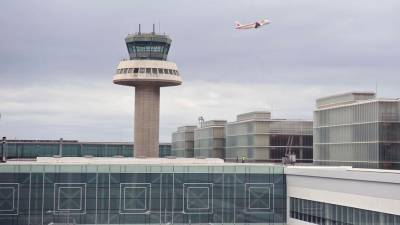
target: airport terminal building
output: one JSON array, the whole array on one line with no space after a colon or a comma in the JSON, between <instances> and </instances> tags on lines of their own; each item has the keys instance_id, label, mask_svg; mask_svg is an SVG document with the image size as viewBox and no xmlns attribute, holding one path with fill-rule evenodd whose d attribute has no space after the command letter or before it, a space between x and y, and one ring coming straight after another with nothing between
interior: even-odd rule
<instances>
[{"instance_id":1,"label":"airport terminal building","mask_svg":"<svg viewBox=\"0 0 400 225\"><path fill-rule=\"evenodd\" d=\"M395 169L400 169L400 99L376 98L375 92L350 92L342 94L325 97L317 99L316 104L317 107L314 112L314 163L318 165L349 166L364 168Z\"/></svg>"},{"instance_id":2,"label":"airport terminal building","mask_svg":"<svg viewBox=\"0 0 400 225\"><path fill-rule=\"evenodd\" d=\"M65 157L132 157L135 150L133 142L84 142L76 140L65 140L61 139L59 140L5 140L4 144L0 145L0 156L9 159L30 159L38 157L52 157L54 156ZM167 157L171 155L171 143L159 143L159 157Z\"/></svg>"},{"instance_id":3,"label":"airport terminal building","mask_svg":"<svg viewBox=\"0 0 400 225\"><path fill-rule=\"evenodd\" d=\"M0 164L0 225L95 224L277 224L281 225L286 224L286 182L283 166L266 164L245 164L225 163L220 159L178 159L156 158L151 159L129 158L103 158L66 157L62 158L44 157L29 161L10 161Z\"/></svg>"},{"instance_id":4,"label":"airport terminal building","mask_svg":"<svg viewBox=\"0 0 400 225\"><path fill-rule=\"evenodd\" d=\"M92 224L239 224L311 225L350 224L358 225L371 224L393 225L400 224L400 198L398 194L400 187L400 171L388 170L355 169L350 167L289 166L263 163L227 163L220 159L178 158L164 158L56 157L41 157L31 160L12 160L0 164L0 225Z\"/></svg>"}]
</instances>

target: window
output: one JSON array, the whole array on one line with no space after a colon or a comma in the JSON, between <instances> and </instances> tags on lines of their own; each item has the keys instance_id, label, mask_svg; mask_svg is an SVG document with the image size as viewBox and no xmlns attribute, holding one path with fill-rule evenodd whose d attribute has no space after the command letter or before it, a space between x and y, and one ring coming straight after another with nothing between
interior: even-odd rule
<instances>
[{"instance_id":1,"label":"window","mask_svg":"<svg viewBox=\"0 0 400 225\"><path fill-rule=\"evenodd\" d=\"M133 69L134 68L129 68L128 73L132 73Z\"/></svg>"},{"instance_id":2,"label":"window","mask_svg":"<svg viewBox=\"0 0 400 225\"><path fill-rule=\"evenodd\" d=\"M123 73L127 73L128 69L129 68L124 68L123 71Z\"/></svg>"},{"instance_id":3,"label":"window","mask_svg":"<svg viewBox=\"0 0 400 225\"><path fill-rule=\"evenodd\" d=\"M139 68L139 73L145 73L145 68Z\"/></svg>"},{"instance_id":4,"label":"window","mask_svg":"<svg viewBox=\"0 0 400 225\"><path fill-rule=\"evenodd\" d=\"M146 49L142 46L136 46L136 51L139 52L144 52L145 50Z\"/></svg>"},{"instance_id":5,"label":"window","mask_svg":"<svg viewBox=\"0 0 400 225\"><path fill-rule=\"evenodd\" d=\"M134 72L133 70L134 73L138 73L139 69L140 68L134 68Z\"/></svg>"},{"instance_id":6,"label":"window","mask_svg":"<svg viewBox=\"0 0 400 225\"><path fill-rule=\"evenodd\" d=\"M159 74L163 74L163 69L159 68L158 67L158 72Z\"/></svg>"},{"instance_id":7,"label":"window","mask_svg":"<svg viewBox=\"0 0 400 225\"><path fill-rule=\"evenodd\" d=\"M325 203L302 199L294 198L290 197L290 217L296 219L308 222L319 224L381 224L377 220L381 218L387 217L392 218L392 222L388 224L399 224L394 222L400 221L400 216L367 210L343 206Z\"/></svg>"},{"instance_id":8,"label":"window","mask_svg":"<svg viewBox=\"0 0 400 225\"><path fill-rule=\"evenodd\" d=\"M152 74L157 74L157 68L152 68Z\"/></svg>"},{"instance_id":9,"label":"window","mask_svg":"<svg viewBox=\"0 0 400 225\"><path fill-rule=\"evenodd\" d=\"M146 73L150 74L151 72L151 68L146 68Z\"/></svg>"},{"instance_id":10,"label":"window","mask_svg":"<svg viewBox=\"0 0 400 225\"><path fill-rule=\"evenodd\" d=\"M164 74L168 74L168 70L166 69L164 69Z\"/></svg>"},{"instance_id":11,"label":"window","mask_svg":"<svg viewBox=\"0 0 400 225\"><path fill-rule=\"evenodd\" d=\"M171 69L168 69L169 73L167 74L173 74Z\"/></svg>"}]
</instances>

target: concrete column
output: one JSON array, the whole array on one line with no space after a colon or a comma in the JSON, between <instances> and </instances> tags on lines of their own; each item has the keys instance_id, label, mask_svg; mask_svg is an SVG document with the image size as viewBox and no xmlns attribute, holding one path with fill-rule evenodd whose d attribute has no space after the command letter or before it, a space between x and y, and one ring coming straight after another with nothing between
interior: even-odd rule
<instances>
[{"instance_id":1,"label":"concrete column","mask_svg":"<svg viewBox=\"0 0 400 225\"><path fill-rule=\"evenodd\" d=\"M134 157L159 157L159 122L160 100L160 87L156 86L148 85L139 85L135 87L135 108L134 141Z\"/></svg>"}]
</instances>

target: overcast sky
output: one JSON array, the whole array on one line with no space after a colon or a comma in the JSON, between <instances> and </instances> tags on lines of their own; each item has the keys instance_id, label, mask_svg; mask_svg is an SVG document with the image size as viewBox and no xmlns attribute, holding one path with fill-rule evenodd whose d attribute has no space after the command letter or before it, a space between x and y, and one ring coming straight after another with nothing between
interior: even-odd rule
<instances>
[{"instance_id":1,"label":"overcast sky","mask_svg":"<svg viewBox=\"0 0 400 225\"><path fill-rule=\"evenodd\" d=\"M400 0L335 0L280 0L170 1L103 1L43 0L37 1L1 0L0 8L0 135L20 139L75 139L83 141L133 141L133 111L134 92L132 88L112 84L112 76L120 59L128 57L124 39L126 35L137 31L138 24L142 23L142 31L151 31L153 22L157 24L157 29L170 35L173 40L168 60L176 62L183 79L182 86L163 88L161 92L160 141L170 142L172 133L178 126L196 124L200 115L207 119L226 119L233 122L237 114L255 110L270 110L273 118L288 118L311 119L316 98L341 92L356 91L373 91L377 88L379 97L400 97ZM256 30L234 30L233 23L237 20L243 23L252 22L262 18L270 19L272 24Z\"/></svg>"}]
</instances>

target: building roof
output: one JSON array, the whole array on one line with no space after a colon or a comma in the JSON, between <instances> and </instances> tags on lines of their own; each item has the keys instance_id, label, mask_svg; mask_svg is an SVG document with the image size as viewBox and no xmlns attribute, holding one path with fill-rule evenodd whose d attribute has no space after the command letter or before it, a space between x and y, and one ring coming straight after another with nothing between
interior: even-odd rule
<instances>
[{"instance_id":1,"label":"building roof","mask_svg":"<svg viewBox=\"0 0 400 225\"><path fill-rule=\"evenodd\" d=\"M8 164L48 164L52 165L57 164L80 164L78 165L87 164L97 164L106 165L120 164L139 165L151 165L158 164L156 165L169 164L183 164L181 165L190 164L199 164L210 165L224 164L224 160L216 158L153 158L144 158L122 157L39 157L35 159L22 161L18 160L10 160L5 163Z\"/></svg>"},{"instance_id":2,"label":"building roof","mask_svg":"<svg viewBox=\"0 0 400 225\"><path fill-rule=\"evenodd\" d=\"M358 100L340 103L341 104L324 105L316 108L314 111L320 111L345 107L356 105L364 104L368 103L377 102L400 102L400 99L398 98L374 98L372 99Z\"/></svg>"},{"instance_id":3,"label":"building roof","mask_svg":"<svg viewBox=\"0 0 400 225\"><path fill-rule=\"evenodd\" d=\"M361 100L375 99L376 94L375 92L365 91L356 91L354 92L349 92L337 94L319 98L316 101L316 107L319 108L323 108L338 105L346 104Z\"/></svg>"},{"instance_id":4,"label":"building roof","mask_svg":"<svg viewBox=\"0 0 400 225\"><path fill-rule=\"evenodd\" d=\"M285 175L304 176L337 179L355 180L368 181L379 182L392 183L396 183L400 184L400 170L369 169L358 168L354 168L346 166L286 166L285 169Z\"/></svg>"},{"instance_id":5,"label":"building roof","mask_svg":"<svg viewBox=\"0 0 400 225\"><path fill-rule=\"evenodd\" d=\"M132 145L135 143L131 142L121 142L109 141L111 142L103 141L88 141L68 140L62 140L62 143L65 144L99 144L118 145ZM39 140L41 139L36 140L32 139L33 140L25 139L7 139L7 143L27 144L60 144L60 140ZM171 145L171 143L164 142L160 142L159 145Z\"/></svg>"},{"instance_id":6,"label":"building roof","mask_svg":"<svg viewBox=\"0 0 400 225\"><path fill-rule=\"evenodd\" d=\"M192 132L198 127L195 125L184 125L186 126L181 126L176 129L178 130L174 132Z\"/></svg>"},{"instance_id":7,"label":"building roof","mask_svg":"<svg viewBox=\"0 0 400 225\"><path fill-rule=\"evenodd\" d=\"M271 119L271 112L267 111L254 111L252 112L244 113L237 115L237 121L251 120L262 119Z\"/></svg>"},{"instance_id":8,"label":"building roof","mask_svg":"<svg viewBox=\"0 0 400 225\"><path fill-rule=\"evenodd\" d=\"M196 130L205 129L203 128L219 127L225 127L227 123L227 120L207 120L209 121L205 121L202 126L199 127L194 130Z\"/></svg>"}]
</instances>

